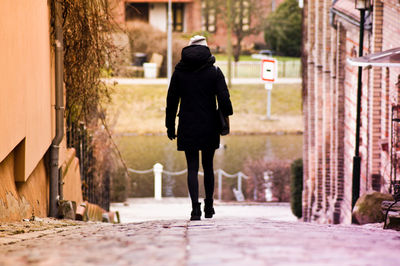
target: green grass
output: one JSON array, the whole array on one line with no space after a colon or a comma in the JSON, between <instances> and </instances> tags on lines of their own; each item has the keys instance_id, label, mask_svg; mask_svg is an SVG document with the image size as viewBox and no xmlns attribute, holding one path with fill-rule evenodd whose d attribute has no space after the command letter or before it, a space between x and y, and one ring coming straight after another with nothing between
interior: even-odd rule
<instances>
[{"instance_id":1,"label":"green grass","mask_svg":"<svg viewBox=\"0 0 400 266\"><path fill-rule=\"evenodd\" d=\"M275 84L272 91L271 106L271 110L272 114L276 119L272 121L260 120L261 117L266 115L267 92L264 88L264 85L259 85L234 85L230 90L232 105L233 103L234 114L231 119L232 131L239 133L260 133L287 132L295 132L302 131L301 112L301 88L300 84ZM120 133L129 132L140 134L154 133L156 134L165 132L164 120L165 118L165 107L167 88L165 85L117 85L114 89L112 96L112 103L107 105L107 109L109 124L113 127L115 131Z\"/></svg>"},{"instance_id":2,"label":"green grass","mask_svg":"<svg viewBox=\"0 0 400 266\"><path fill-rule=\"evenodd\" d=\"M232 103L236 113L253 114L264 114L266 110L267 94L263 84L258 85L234 85L230 91ZM271 93L271 113L274 115L301 115L301 90L299 84L275 84Z\"/></svg>"},{"instance_id":3,"label":"green grass","mask_svg":"<svg viewBox=\"0 0 400 266\"><path fill-rule=\"evenodd\" d=\"M279 61L283 62L288 61L299 61L300 63L300 59L299 57L295 57L279 56L274 56L272 57Z\"/></svg>"},{"instance_id":4,"label":"green grass","mask_svg":"<svg viewBox=\"0 0 400 266\"><path fill-rule=\"evenodd\" d=\"M252 58L251 55L242 55L239 57L239 61L261 61L258 59ZM214 54L215 57L217 62L220 61L226 61L228 60L228 56L225 54ZM234 59L233 58L232 56L232 63Z\"/></svg>"}]
</instances>

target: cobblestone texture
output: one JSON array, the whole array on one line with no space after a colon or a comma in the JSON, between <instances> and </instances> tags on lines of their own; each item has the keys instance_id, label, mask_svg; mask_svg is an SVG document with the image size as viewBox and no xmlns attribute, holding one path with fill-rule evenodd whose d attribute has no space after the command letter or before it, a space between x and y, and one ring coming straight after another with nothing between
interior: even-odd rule
<instances>
[{"instance_id":1,"label":"cobblestone texture","mask_svg":"<svg viewBox=\"0 0 400 266\"><path fill-rule=\"evenodd\" d=\"M274 211L273 206L233 206L217 205L216 210L216 218L191 222L186 219L172 220L159 220L115 225L96 223L52 229L52 234L47 229L46 234L29 237L21 241L0 245L0 265L208 265L353 265L400 265L400 233L392 230L382 230L380 224L364 226L344 225L324 225L268 218L265 214ZM168 209L168 204L163 207Z\"/></svg>"},{"instance_id":2,"label":"cobblestone texture","mask_svg":"<svg viewBox=\"0 0 400 266\"><path fill-rule=\"evenodd\" d=\"M44 231L50 230L57 228L63 228L71 226L81 225L85 225L85 222L69 220L59 220L51 218L41 218L33 217L33 219L19 222L8 223L4 223L0 224L0 244L4 243L4 240L2 243L2 239L7 238L12 238L17 236L15 235L23 234L40 233L38 232L44 233Z\"/></svg>"}]
</instances>

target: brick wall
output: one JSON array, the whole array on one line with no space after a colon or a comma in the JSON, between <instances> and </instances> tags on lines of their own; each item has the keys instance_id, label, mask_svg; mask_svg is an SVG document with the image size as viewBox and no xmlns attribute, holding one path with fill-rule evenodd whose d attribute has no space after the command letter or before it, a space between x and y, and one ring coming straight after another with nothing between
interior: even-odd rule
<instances>
[{"instance_id":1,"label":"brick wall","mask_svg":"<svg viewBox=\"0 0 400 266\"><path fill-rule=\"evenodd\" d=\"M383 25L382 30L382 50L386 50L392 48L399 47L400 43L400 3L396 0L386 0L381 4ZM390 114L385 116L385 120L389 118L391 114L391 106L393 105L400 104L399 91L395 84L397 83L400 72L400 68L389 68L382 71L383 88L386 88L388 107L384 110ZM389 187L390 177L390 168L386 166L390 164L389 154L383 151L381 161L381 166L383 174L382 179L384 182L383 191L387 191ZM387 134L390 142L390 128L390 126Z\"/></svg>"},{"instance_id":2,"label":"brick wall","mask_svg":"<svg viewBox=\"0 0 400 266\"><path fill-rule=\"evenodd\" d=\"M330 1L323 1L323 17L322 22L323 30L322 28L323 36L323 46L322 50L323 54L322 63L323 79L322 81L324 98L323 107L323 119L324 121L322 129L323 133L323 148L322 152L324 156L323 167L324 171L323 176L323 192L324 212L328 211L330 207L331 187L331 167L330 162L331 156L331 132L330 128L332 127L331 118L331 112L332 108L331 99L331 82L330 84L331 68L330 60L331 56L331 27L329 21Z\"/></svg>"},{"instance_id":3,"label":"brick wall","mask_svg":"<svg viewBox=\"0 0 400 266\"><path fill-rule=\"evenodd\" d=\"M316 115L315 131L316 136L314 140L317 151L316 152L316 184L316 204L313 210L315 220L320 217L320 213L323 212L323 191L324 169L323 137L324 119L323 115L324 109L323 81L322 65L323 57L323 9L323 0L317 0L315 7L316 21L315 42L315 47L316 55L314 61L316 62L315 73L315 81Z\"/></svg>"},{"instance_id":4,"label":"brick wall","mask_svg":"<svg viewBox=\"0 0 400 266\"><path fill-rule=\"evenodd\" d=\"M196 0L194 1L186 4L186 13L185 18L186 30L187 32L191 32L198 31L202 26L202 16L201 18L202 11L201 2L200 0Z\"/></svg>"},{"instance_id":5,"label":"brick wall","mask_svg":"<svg viewBox=\"0 0 400 266\"><path fill-rule=\"evenodd\" d=\"M202 8L201 4L202 0L194 0L185 4L185 25L186 34L190 34L196 32L202 31ZM208 41L210 47L215 48L218 46L224 50L227 42L226 36L227 28L225 21L225 12L222 10L217 18L217 29L215 33L212 33ZM253 25L262 25L264 20L272 11L272 1L256 1L254 2L260 6L257 6L257 15L252 15L251 20ZM131 1L127 0L111 0L110 2L113 12L115 21L123 25L125 24L125 3ZM264 38L263 27L260 27L261 30L256 34L245 37L242 43L243 48L252 48L256 43L263 44L265 43ZM275 0L275 7L279 6L284 0ZM156 1L150 1L143 0L142 3L158 2ZM236 41L233 36L233 41Z\"/></svg>"},{"instance_id":6,"label":"brick wall","mask_svg":"<svg viewBox=\"0 0 400 266\"><path fill-rule=\"evenodd\" d=\"M336 44L337 48L336 67L337 78L336 79L336 99L337 107L336 114L337 118L336 147L336 154L334 155L337 159L337 167L336 186L336 190L334 204L333 223L341 223L341 207L344 197L344 167L345 159L344 161L345 135L345 128L344 124L345 118L345 94L344 85L345 71L342 66L344 62L345 58L345 53L346 31L344 27L339 23L337 27L337 42Z\"/></svg>"},{"instance_id":7,"label":"brick wall","mask_svg":"<svg viewBox=\"0 0 400 266\"><path fill-rule=\"evenodd\" d=\"M355 150L357 87L358 67L352 66L345 60L350 57L357 57L359 45L359 26L353 22L359 20L358 11L350 11L344 7L354 6L350 0L338 0L333 8L341 12L333 16L330 12L332 3L328 0L310 0L305 2L305 16L306 34L303 40L307 59L303 98L305 128L304 143L304 174L303 220L333 223L351 223L351 213L353 158ZM400 103L399 89L395 86L400 72L400 68L386 68L363 68L361 108L360 143L361 169L360 194L373 190L387 191L390 178L390 158L387 148L382 150L383 144L390 142L392 105ZM364 31L364 54L378 52L399 46L400 40L400 3L396 0L375 0L372 18L372 29Z\"/></svg>"},{"instance_id":8,"label":"brick wall","mask_svg":"<svg viewBox=\"0 0 400 266\"><path fill-rule=\"evenodd\" d=\"M306 0L304 3L304 9L303 13L304 17L304 24L307 42L303 42L303 48L307 54L306 68L303 68L307 71L305 75L307 79L302 85L307 87L303 88L304 94L303 103L305 103L303 107L307 118L305 125L305 135L307 139L304 143L306 147L303 152L307 154L307 159L304 163L304 170L304 181L303 206L303 221L310 221L311 210L314 200L314 169L314 145L315 131L313 130L315 126L314 117L314 107L315 103L314 98L314 58L313 53L315 34L313 22L315 6L314 2Z\"/></svg>"},{"instance_id":9,"label":"brick wall","mask_svg":"<svg viewBox=\"0 0 400 266\"><path fill-rule=\"evenodd\" d=\"M301 61L303 66L302 69L302 96L303 118L304 129L303 140L303 144L305 147L309 147L309 110L308 106L309 100L307 88L308 76L308 50L306 45L308 38L308 23L307 19L303 19L302 24L302 34L303 38L302 47L302 54ZM303 149L303 176L309 176L309 154L308 149ZM309 184L304 179L303 188L302 198L305 199L309 196ZM302 206L303 210L303 215L302 219L306 221L308 220L307 212L308 208L308 201L304 201ZM306 1L302 10L303 18L307 18L308 14L308 2Z\"/></svg>"},{"instance_id":10,"label":"brick wall","mask_svg":"<svg viewBox=\"0 0 400 266\"><path fill-rule=\"evenodd\" d=\"M338 105L337 98L338 93L337 90L337 60L335 60L337 57L337 33L334 29L330 29L331 41L330 48L331 46L330 55L330 62L328 62L331 66L330 81L329 79L330 84L331 110L330 117L331 121L330 132L330 165L330 187L331 194L329 198L329 208L327 211L327 216L330 217L332 222L334 222L334 218L335 208L334 200L337 194L337 164L338 160L337 156L338 128L337 103Z\"/></svg>"},{"instance_id":11,"label":"brick wall","mask_svg":"<svg viewBox=\"0 0 400 266\"><path fill-rule=\"evenodd\" d=\"M370 138L369 147L375 147L375 149L370 149L370 155L371 157L370 162L372 167L371 170L371 177L380 178L382 171L382 167L380 143L383 134L382 130L382 122L385 122L385 119L381 119L382 115L383 104L386 104L383 97L384 90L382 86L382 69L375 66L372 70L372 79L369 86L372 88L370 95L371 102L370 106L371 110L370 121L373 123L379 123L379 127L373 128L370 129ZM383 18L383 2L376 0L374 2L373 33L374 38L372 39L371 52L378 52L382 51L382 40ZM371 182L372 185L372 178L370 178Z\"/></svg>"},{"instance_id":12,"label":"brick wall","mask_svg":"<svg viewBox=\"0 0 400 266\"><path fill-rule=\"evenodd\" d=\"M227 26L225 22L226 16L225 12L221 12L220 16L217 17L217 29L215 33L211 34L210 43L209 41L211 47L219 47L223 49L226 49L227 40L226 37L227 30ZM263 21L272 11L272 1L261 1L255 2L258 6L257 7L257 14L251 17L251 21L252 25L262 25ZM245 37L242 43L243 48L252 48L256 44L265 44L264 35L262 28L259 33L251 35ZM285 0L275 0L276 7L280 5ZM232 39L235 44L236 40L234 35Z\"/></svg>"}]
</instances>

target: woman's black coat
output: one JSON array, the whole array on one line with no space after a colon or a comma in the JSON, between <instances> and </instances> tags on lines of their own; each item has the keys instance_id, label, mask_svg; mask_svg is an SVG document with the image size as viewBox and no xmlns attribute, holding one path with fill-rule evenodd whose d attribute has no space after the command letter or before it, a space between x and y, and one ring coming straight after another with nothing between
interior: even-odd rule
<instances>
[{"instance_id":1,"label":"woman's black coat","mask_svg":"<svg viewBox=\"0 0 400 266\"><path fill-rule=\"evenodd\" d=\"M224 76L220 69L214 66L215 60L208 47L200 45L193 45L183 48L181 61L177 64L173 73L168 91L166 113L166 126L169 132L175 132L175 119L180 101L180 107L178 115L179 119L177 138L178 150L192 150L215 149L219 147L219 138L216 108L216 96L219 108L226 117L233 114L229 93Z\"/></svg>"}]
</instances>

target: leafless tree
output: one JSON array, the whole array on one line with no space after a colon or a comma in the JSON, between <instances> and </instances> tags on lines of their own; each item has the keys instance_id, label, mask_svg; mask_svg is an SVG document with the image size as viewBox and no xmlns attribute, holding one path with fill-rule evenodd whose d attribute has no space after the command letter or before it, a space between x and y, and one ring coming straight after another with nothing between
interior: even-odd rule
<instances>
[{"instance_id":1,"label":"leafless tree","mask_svg":"<svg viewBox=\"0 0 400 266\"><path fill-rule=\"evenodd\" d=\"M236 64L239 61L242 50L242 41L248 36L257 34L261 31L263 22L263 11L264 11L268 1L252 0L218 0L217 3L218 3L217 7L218 13L227 25L228 31L230 30L235 41L233 51L233 57Z\"/></svg>"},{"instance_id":2,"label":"leafless tree","mask_svg":"<svg viewBox=\"0 0 400 266\"><path fill-rule=\"evenodd\" d=\"M234 46L233 54L235 63L239 61L240 53L241 55L242 42L245 37L259 33L261 29L261 22L262 18L261 15L262 1L256 0L232 0L231 12L232 16L231 21L232 33L236 40L236 44Z\"/></svg>"}]
</instances>

